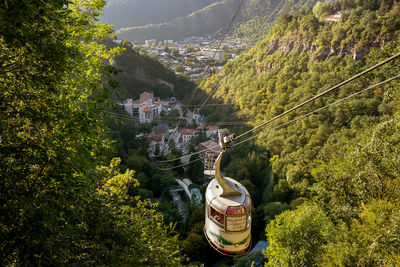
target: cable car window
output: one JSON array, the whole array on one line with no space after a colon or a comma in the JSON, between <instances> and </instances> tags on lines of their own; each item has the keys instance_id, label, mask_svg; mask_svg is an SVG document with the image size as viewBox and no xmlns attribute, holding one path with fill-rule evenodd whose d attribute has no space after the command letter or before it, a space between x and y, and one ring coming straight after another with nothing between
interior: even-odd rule
<instances>
[{"instance_id":1,"label":"cable car window","mask_svg":"<svg viewBox=\"0 0 400 267\"><path fill-rule=\"evenodd\" d=\"M242 216L227 216L227 224L226 224L228 232L229 231L240 231L245 229L247 225L246 224L246 215Z\"/></svg>"},{"instance_id":2,"label":"cable car window","mask_svg":"<svg viewBox=\"0 0 400 267\"><path fill-rule=\"evenodd\" d=\"M250 203L249 198L247 195L245 198L244 205L247 210L250 210L250 204L249 206Z\"/></svg>"},{"instance_id":3,"label":"cable car window","mask_svg":"<svg viewBox=\"0 0 400 267\"><path fill-rule=\"evenodd\" d=\"M244 206L237 206L235 207L229 206L227 209L226 213L229 215L238 215L245 214L246 212L246 208L245 210Z\"/></svg>"},{"instance_id":4,"label":"cable car window","mask_svg":"<svg viewBox=\"0 0 400 267\"><path fill-rule=\"evenodd\" d=\"M210 207L210 216L216 221L223 225L224 225L224 215L217 211L211 206Z\"/></svg>"}]
</instances>

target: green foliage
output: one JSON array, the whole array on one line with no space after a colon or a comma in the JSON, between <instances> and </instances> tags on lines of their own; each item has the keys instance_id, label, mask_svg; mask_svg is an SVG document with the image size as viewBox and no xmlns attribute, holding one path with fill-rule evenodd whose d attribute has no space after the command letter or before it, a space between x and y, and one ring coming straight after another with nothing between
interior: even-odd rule
<instances>
[{"instance_id":1,"label":"green foliage","mask_svg":"<svg viewBox=\"0 0 400 267\"><path fill-rule=\"evenodd\" d=\"M313 6L312 12L317 19L319 19L323 18L323 16L329 15L332 11L330 7L323 4L322 2L318 1L317 2L314 7Z\"/></svg>"},{"instance_id":2,"label":"green foliage","mask_svg":"<svg viewBox=\"0 0 400 267\"><path fill-rule=\"evenodd\" d=\"M289 209L289 205L284 203L278 202L271 202L261 206L258 208L261 209L263 214L264 214L264 221L266 225L278 215L284 211Z\"/></svg>"},{"instance_id":3,"label":"green foliage","mask_svg":"<svg viewBox=\"0 0 400 267\"><path fill-rule=\"evenodd\" d=\"M95 169L107 160L111 146L102 110L108 99L110 90L100 82L106 76L110 77L114 70L107 64L116 53L121 52L120 48L109 49L98 41L112 34L111 26L98 23L97 19L105 2L98 0L58 1L1 1L0 6L0 65L0 176L1 228L0 265L126 265L179 265L182 259L179 255L180 249L172 226L163 226L162 216L137 197L133 197L130 193L138 183L131 170L121 175L117 169L118 161L113 159L110 167ZM122 149L127 150L129 145Z\"/></svg>"},{"instance_id":4,"label":"green foliage","mask_svg":"<svg viewBox=\"0 0 400 267\"><path fill-rule=\"evenodd\" d=\"M276 217L276 219L269 224L266 230L270 247L266 249L268 260L267 266L318 266L321 262L321 256L325 250L325 246L333 233L331 232L332 224L327 216L317 206L304 204L300 206L294 211L287 211Z\"/></svg>"},{"instance_id":5,"label":"green foliage","mask_svg":"<svg viewBox=\"0 0 400 267\"><path fill-rule=\"evenodd\" d=\"M253 252L252 254L243 256L241 257L235 257L234 260L234 267L244 267L249 266L260 267L264 265L265 260L264 256L261 251L256 251L258 252Z\"/></svg>"},{"instance_id":6,"label":"green foliage","mask_svg":"<svg viewBox=\"0 0 400 267\"><path fill-rule=\"evenodd\" d=\"M270 222L266 229L269 243L268 258L270 266L343 266L352 265L369 266L398 264L397 241L397 210L399 194L398 173L399 135L398 114L393 115L398 109L398 79L283 127L276 127L297 117L329 104L354 92L397 75L400 71L398 59L381 68L298 110L259 130L256 144L267 150L270 161L262 160L266 171L260 201L256 204L255 224ZM257 125L287 110L365 69L399 52L399 10L397 2L365 1L344 1L327 7L332 14L341 11L342 17L340 22L325 21L323 12L317 8L319 20L310 12L280 16L275 25L269 32L266 39L225 67L222 72L228 75L214 75L200 85L209 94L217 84L221 84L214 96L223 103L235 103L241 110L234 110L233 114L251 125ZM250 180L249 156L231 157L225 172L243 181ZM385 46L381 48L381 38L385 39Z\"/></svg>"},{"instance_id":7,"label":"green foliage","mask_svg":"<svg viewBox=\"0 0 400 267\"><path fill-rule=\"evenodd\" d=\"M98 234L109 235L108 242L115 242L108 253L112 253L115 258L110 257L110 263L114 264L118 262L125 265L179 265L181 260L179 244L177 236L170 237L173 230L173 223L166 227L163 225L163 216L159 214L153 209L156 205L148 206L147 201L141 201L139 197L133 197L128 194L129 187L138 186L138 181L133 178L133 171L128 171L124 174L119 174L117 167L119 160L112 160L110 167L98 169L106 178L98 192L102 199L103 210L106 215L100 219L96 218L98 225ZM105 262L99 253L97 262ZM113 240L110 236L117 236L118 240Z\"/></svg>"}]
</instances>

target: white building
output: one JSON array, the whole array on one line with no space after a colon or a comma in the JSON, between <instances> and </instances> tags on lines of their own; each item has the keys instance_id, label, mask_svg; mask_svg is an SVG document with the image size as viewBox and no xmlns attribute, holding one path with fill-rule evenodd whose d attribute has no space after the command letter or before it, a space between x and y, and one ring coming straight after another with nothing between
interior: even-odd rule
<instances>
[{"instance_id":1,"label":"white building","mask_svg":"<svg viewBox=\"0 0 400 267\"><path fill-rule=\"evenodd\" d=\"M181 133L182 143L186 143L190 141L192 138L196 136L196 130L192 129L185 128L181 130Z\"/></svg>"},{"instance_id":2,"label":"white building","mask_svg":"<svg viewBox=\"0 0 400 267\"><path fill-rule=\"evenodd\" d=\"M155 98L153 94L145 91L140 95L140 99L134 101L131 99L127 99L123 104L125 110L133 117L138 119L140 123L151 123L155 118L159 118L162 110L167 108L167 102L161 101L159 97Z\"/></svg>"},{"instance_id":3,"label":"white building","mask_svg":"<svg viewBox=\"0 0 400 267\"><path fill-rule=\"evenodd\" d=\"M208 57L219 61L223 61L224 59L224 50L214 49L203 49L202 51L203 55Z\"/></svg>"},{"instance_id":4,"label":"white building","mask_svg":"<svg viewBox=\"0 0 400 267\"><path fill-rule=\"evenodd\" d=\"M150 40L145 40L145 45L147 45L156 44L157 42L157 40L155 39L148 39Z\"/></svg>"},{"instance_id":5,"label":"white building","mask_svg":"<svg viewBox=\"0 0 400 267\"><path fill-rule=\"evenodd\" d=\"M219 126L215 125L211 125L207 126L199 126L195 129L198 131L205 131L206 137L209 138L213 135L216 135L218 132Z\"/></svg>"}]
</instances>

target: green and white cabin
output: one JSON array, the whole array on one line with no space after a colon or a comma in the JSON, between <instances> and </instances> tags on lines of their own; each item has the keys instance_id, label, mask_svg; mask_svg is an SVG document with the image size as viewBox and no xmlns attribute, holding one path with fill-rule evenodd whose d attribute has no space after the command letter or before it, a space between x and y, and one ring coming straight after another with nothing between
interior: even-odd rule
<instances>
[{"instance_id":1,"label":"green and white cabin","mask_svg":"<svg viewBox=\"0 0 400 267\"><path fill-rule=\"evenodd\" d=\"M251 248L251 210L252 204L250 195L245 187L240 183L233 179L228 177L224 177L220 170L220 163L223 155L226 151L230 142L234 140L234 135L230 135L227 129L218 130L220 144L222 150L215 162L214 170L205 170L205 174L210 175L210 173L215 175L207 187L205 195L205 221L204 232L207 239L211 246L223 255L235 257L245 255Z\"/></svg>"}]
</instances>

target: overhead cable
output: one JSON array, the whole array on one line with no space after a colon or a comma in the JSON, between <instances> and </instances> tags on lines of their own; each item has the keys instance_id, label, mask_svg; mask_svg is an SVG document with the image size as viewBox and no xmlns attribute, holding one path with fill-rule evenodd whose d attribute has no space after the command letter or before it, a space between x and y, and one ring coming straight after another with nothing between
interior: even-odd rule
<instances>
[{"instance_id":1,"label":"overhead cable","mask_svg":"<svg viewBox=\"0 0 400 267\"><path fill-rule=\"evenodd\" d=\"M332 103L317 109L287 122L281 124L273 128L266 131L267 132L269 132L285 126L290 124L303 118L334 105L364 92L371 89L400 77L400 74L399 74L395 76L377 84L371 86L365 89L359 91L348 96L338 100ZM188 155L172 160L158 161L159 162L171 162L185 157L194 155L202 153L219 147L219 145L217 145L197 152L194 152ZM243 143L255 138L259 136L261 133L234 144L233 146L236 146ZM239 138L237 137L234 139L236 140Z\"/></svg>"},{"instance_id":2,"label":"overhead cable","mask_svg":"<svg viewBox=\"0 0 400 267\"><path fill-rule=\"evenodd\" d=\"M268 22L272 17L279 7L284 1L285 0L281 0L280 2L270 14L270 15L267 19L262 26L263 27L259 27L255 34L254 34L252 39L249 42L250 44L254 42L257 37L258 34L261 30L262 29L266 26Z\"/></svg>"},{"instance_id":3,"label":"overhead cable","mask_svg":"<svg viewBox=\"0 0 400 267\"><path fill-rule=\"evenodd\" d=\"M198 161L202 159L199 158L194 160L193 160L182 164L177 166L175 166L164 168L160 168L156 167L160 170L165 170L163 171L175 169L181 167L192 163Z\"/></svg>"},{"instance_id":4,"label":"overhead cable","mask_svg":"<svg viewBox=\"0 0 400 267\"><path fill-rule=\"evenodd\" d=\"M360 94L364 92L372 89L376 87L384 84L400 77L400 74L397 75L382 82L376 84L364 89L345 97L329 104L296 118L289 121L281 124L273 128L267 130L251 137L244 140L240 142L236 143L231 147L233 147L248 141L257 137L263 133L267 133L275 130L288 125L299 120L309 116L334 105Z\"/></svg>"},{"instance_id":5,"label":"overhead cable","mask_svg":"<svg viewBox=\"0 0 400 267\"><path fill-rule=\"evenodd\" d=\"M400 57L400 53L397 54L369 68L338 84L319 94L307 100L284 112L253 128L243 133L236 137L236 138L240 138L270 123L287 114L292 112L321 97L331 92L352 81L382 66L399 57Z\"/></svg>"},{"instance_id":6,"label":"overhead cable","mask_svg":"<svg viewBox=\"0 0 400 267\"><path fill-rule=\"evenodd\" d=\"M224 33L221 38L217 47L219 48L224 40L227 33L230 29L239 11L243 4L244 0L241 0L230 22ZM191 97L188 102L188 104L190 104L197 91L199 87L197 85ZM210 97L209 96L203 104L202 104L198 110L199 113L200 111L204 105L205 104L206 104ZM181 116L177 124L174 128L175 129L177 129L182 118ZM184 115L187 110L188 110L187 106L187 104L183 113ZM214 51L212 58L214 58L216 54L217 51ZM169 138L166 143L168 145L171 139L171 138ZM189 124L189 122L188 122L184 128L186 128ZM206 70L207 71L209 67L209 65L207 65Z\"/></svg>"}]
</instances>

